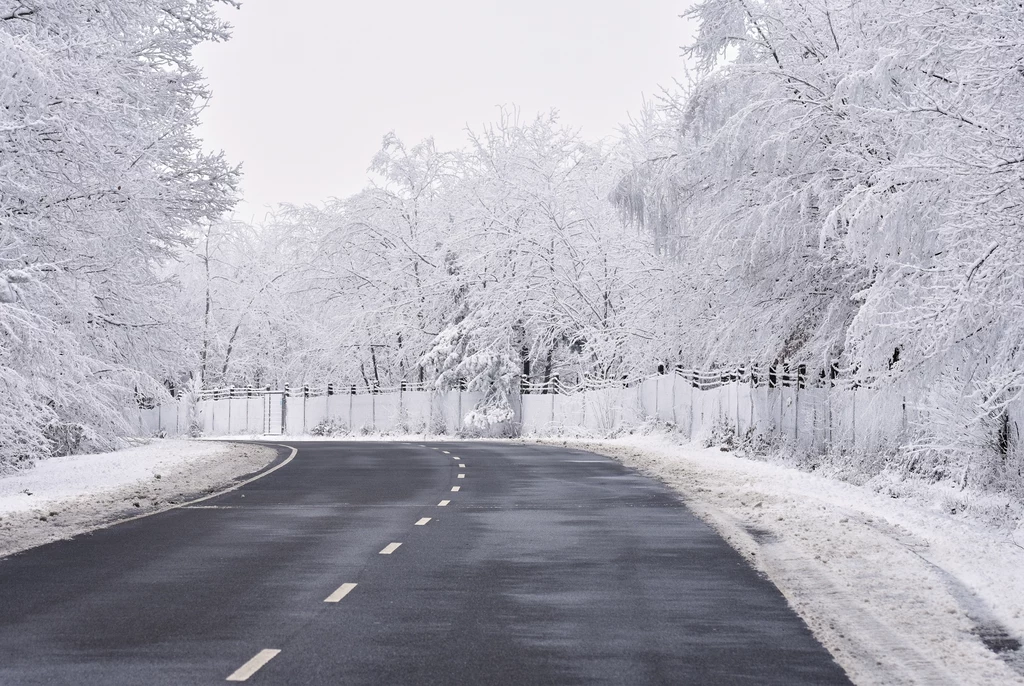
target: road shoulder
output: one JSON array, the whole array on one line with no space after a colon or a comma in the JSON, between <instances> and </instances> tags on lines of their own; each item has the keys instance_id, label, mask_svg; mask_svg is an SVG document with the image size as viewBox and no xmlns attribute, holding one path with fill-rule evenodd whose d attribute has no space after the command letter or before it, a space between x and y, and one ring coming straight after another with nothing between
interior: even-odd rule
<instances>
[{"instance_id":1,"label":"road shoulder","mask_svg":"<svg viewBox=\"0 0 1024 686\"><path fill-rule=\"evenodd\" d=\"M79 455L42 461L32 468L0 477L0 558L54 541L66 539L131 518L164 510L191 499L220 491L258 472L283 456L275 448L251 444L166 439L116 452L91 455Z\"/></svg>"}]
</instances>

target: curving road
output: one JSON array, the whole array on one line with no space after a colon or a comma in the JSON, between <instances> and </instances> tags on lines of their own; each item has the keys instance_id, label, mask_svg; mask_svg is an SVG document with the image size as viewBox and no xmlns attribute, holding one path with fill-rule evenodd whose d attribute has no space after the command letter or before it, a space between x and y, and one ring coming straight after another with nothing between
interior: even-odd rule
<instances>
[{"instance_id":1,"label":"curving road","mask_svg":"<svg viewBox=\"0 0 1024 686\"><path fill-rule=\"evenodd\" d=\"M781 596L714 532L695 518L667 488L606 458L575 450L504 443L457 442L420 444L299 442L294 460L235 491L196 504L41 547L0 561L0 684L216 684L236 681L257 684L847 684L847 678ZM282 446L279 462L293 452Z\"/></svg>"}]
</instances>

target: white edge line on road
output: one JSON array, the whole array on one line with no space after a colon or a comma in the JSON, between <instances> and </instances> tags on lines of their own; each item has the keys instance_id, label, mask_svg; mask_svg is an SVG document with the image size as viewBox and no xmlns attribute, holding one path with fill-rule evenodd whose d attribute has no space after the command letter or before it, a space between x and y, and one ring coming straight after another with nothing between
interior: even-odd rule
<instances>
[{"instance_id":1,"label":"white edge line on road","mask_svg":"<svg viewBox=\"0 0 1024 686\"><path fill-rule=\"evenodd\" d=\"M465 478L465 474L463 473L461 473L457 475L457 478L461 479Z\"/></svg>"},{"instance_id":2,"label":"white edge line on road","mask_svg":"<svg viewBox=\"0 0 1024 686\"><path fill-rule=\"evenodd\" d=\"M223 441L227 443L234 443L246 445L270 445L288 448L292 451L290 455L280 463L246 480L214 493L192 500L175 504L150 512L119 520L80 532L76 536L112 526L142 519L173 510L187 508L199 503L221 496L265 477L290 463L297 456L298 448L283 444L272 444L252 443L237 441Z\"/></svg>"},{"instance_id":3,"label":"white edge line on road","mask_svg":"<svg viewBox=\"0 0 1024 686\"><path fill-rule=\"evenodd\" d=\"M460 487L458 486L453 486L451 489L452 492L458 492L460 491Z\"/></svg>"},{"instance_id":4,"label":"white edge line on road","mask_svg":"<svg viewBox=\"0 0 1024 686\"><path fill-rule=\"evenodd\" d=\"M355 583L344 583L335 591L324 600L324 602L331 603L336 603L343 599L347 595L356 588L357 584Z\"/></svg>"},{"instance_id":5,"label":"white edge line on road","mask_svg":"<svg viewBox=\"0 0 1024 686\"><path fill-rule=\"evenodd\" d=\"M188 506L211 499L235 490L262 478L272 473L285 466L293 460L299 450L295 447L283 444L270 444L290 448L292 452L286 459L277 465L246 480L213 494L180 504L168 509L174 509Z\"/></svg>"},{"instance_id":6,"label":"white edge line on road","mask_svg":"<svg viewBox=\"0 0 1024 686\"><path fill-rule=\"evenodd\" d=\"M440 507L445 507L449 505L451 501L449 500L441 500L438 505Z\"/></svg>"},{"instance_id":7,"label":"white edge line on road","mask_svg":"<svg viewBox=\"0 0 1024 686\"><path fill-rule=\"evenodd\" d=\"M385 548L381 550L379 554L385 555L389 555L396 551L403 543L397 542L393 542L388 544Z\"/></svg>"},{"instance_id":8,"label":"white edge line on road","mask_svg":"<svg viewBox=\"0 0 1024 686\"><path fill-rule=\"evenodd\" d=\"M574 463L604 463L609 461L607 460L570 460L567 462Z\"/></svg>"},{"instance_id":9,"label":"white edge line on road","mask_svg":"<svg viewBox=\"0 0 1024 686\"><path fill-rule=\"evenodd\" d=\"M432 518L426 517L419 519L415 524L415 525L419 526L423 526L430 522Z\"/></svg>"},{"instance_id":10,"label":"white edge line on road","mask_svg":"<svg viewBox=\"0 0 1024 686\"><path fill-rule=\"evenodd\" d=\"M278 655L281 651L277 649L264 649L226 678L227 681L246 681L271 660Z\"/></svg>"}]
</instances>

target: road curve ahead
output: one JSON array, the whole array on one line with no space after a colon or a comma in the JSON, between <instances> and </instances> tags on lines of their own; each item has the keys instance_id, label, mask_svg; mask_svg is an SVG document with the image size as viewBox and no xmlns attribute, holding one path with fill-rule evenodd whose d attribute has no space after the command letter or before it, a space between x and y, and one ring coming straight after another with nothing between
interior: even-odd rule
<instances>
[{"instance_id":1,"label":"road curve ahead","mask_svg":"<svg viewBox=\"0 0 1024 686\"><path fill-rule=\"evenodd\" d=\"M284 685L401 684L846 684L848 679L772 585L684 507L667 488L606 458L575 450L505 443L309 443L298 443L294 461L242 488L191 506L114 526L76 539L46 545L0 561L0 684L155 685L246 683Z\"/></svg>"}]
</instances>

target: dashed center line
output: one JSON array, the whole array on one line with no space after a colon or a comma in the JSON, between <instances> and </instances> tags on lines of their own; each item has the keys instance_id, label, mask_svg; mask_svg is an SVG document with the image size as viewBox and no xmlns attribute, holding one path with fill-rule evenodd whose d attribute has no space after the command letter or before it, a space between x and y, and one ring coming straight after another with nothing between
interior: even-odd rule
<instances>
[{"instance_id":1,"label":"dashed center line","mask_svg":"<svg viewBox=\"0 0 1024 686\"><path fill-rule=\"evenodd\" d=\"M449 505L451 501L449 500L441 500L438 505L440 507L445 507Z\"/></svg>"},{"instance_id":2,"label":"dashed center line","mask_svg":"<svg viewBox=\"0 0 1024 686\"><path fill-rule=\"evenodd\" d=\"M457 456L453 456L453 459L456 460L460 460L461 458Z\"/></svg>"},{"instance_id":3,"label":"dashed center line","mask_svg":"<svg viewBox=\"0 0 1024 686\"><path fill-rule=\"evenodd\" d=\"M392 542L385 547L379 554L385 555L389 555L396 551L402 544L401 542Z\"/></svg>"},{"instance_id":4,"label":"dashed center line","mask_svg":"<svg viewBox=\"0 0 1024 686\"><path fill-rule=\"evenodd\" d=\"M458 486L453 486L451 489L452 492L458 492L460 491L460 487Z\"/></svg>"},{"instance_id":5,"label":"dashed center line","mask_svg":"<svg viewBox=\"0 0 1024 686\"><path fill-rule=\"evenodd\" d=\"M263 649L228 677L225 679L228 681L246 681L271 660L281 652L279 649Z\"/></svg>"},{"instance_id":6,"label":"dashed center line","mask_svg":"<svg viewBox=\"0 0 1024 686\"><path fill-rule=\"evenodd\" d=\"M461 473L457 475L457 478L461 479L465 478L465 474Z\"/></svg>"},{"instance_id":7,"label":"dashed center line","mask_svg":"<svg viewBox=\"0 0 1024 686\"><path fill-rule=\"evenodd\" d=\"M450 456L450 452L448 451L441 451L445 454L449 454Z\"/></svg>"},{"instance_id":8,"label":"dashed center line","mask_svg":"<svg viewBox=\"0 0 1024 686\"><path fill-rule=\"evenodd\" d=\"M465 469L466 467L465 463L461 463L457 466L461 469Z\"/></svg>"},{"instance_id":9,"label":"dashed center line","mask_svg":"<svg viewBox=\"0 0 1024 686\"><path fill-rule=\"evenodd\" d=\"M426 525L430 520L431 522L431 518L427 517L425 517L418 520L415 524L415 525L420 526Z\"/></svg>"},{"instance_id":10,"label":"dashed center line","mask_svg":"<svg viewBox=\"0 0 1024 686\"><path fill-rule=\"evenodd\" d=\"M344 583L335 591L324 600L324 602L332 603L336 603L340 601L354 589L356 588L357 584L355 583Z\"/></svg>"}]
</instances>

